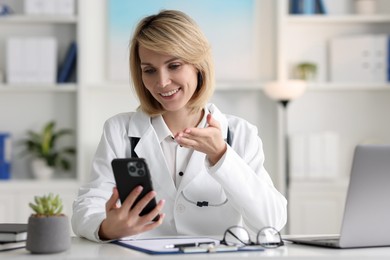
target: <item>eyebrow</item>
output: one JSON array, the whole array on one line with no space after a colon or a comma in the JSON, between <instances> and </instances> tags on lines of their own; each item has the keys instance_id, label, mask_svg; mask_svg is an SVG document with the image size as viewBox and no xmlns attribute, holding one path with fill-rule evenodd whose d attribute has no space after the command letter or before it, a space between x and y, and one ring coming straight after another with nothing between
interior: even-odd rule
<instances>
[{"instance_id":1,"label":"eyebrow","mask_svg":"<svg viewBox=\"0 0 390 260\"><path fill-rule=\"evenodd\" d=\"M174 61L179 60L181 59L175 57L173 58L172 58L164 62L164 64L167 64ZM141 62L140 66L141 65L148 65L148 66L152 65L153 67L153 64L146 62Z\"/></svg>"}]
</instances>

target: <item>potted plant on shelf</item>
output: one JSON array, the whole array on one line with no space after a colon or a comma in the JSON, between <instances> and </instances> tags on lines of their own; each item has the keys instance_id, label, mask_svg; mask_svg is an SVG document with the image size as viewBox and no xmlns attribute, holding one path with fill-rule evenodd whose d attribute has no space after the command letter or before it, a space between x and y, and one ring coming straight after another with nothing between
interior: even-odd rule
<instances>
[{"instance_id":1,"label":"potted plant on shelf","mask_svg":"<svg viewBox=\"0 0 390 260\"><path fill-rule=\"evenodd\" d=\"M25 147L25 154L29 154L33 157L32 164L32 170L34 178L43 179L50 179L55 169L69 170L72 166L68 155L74 155L76 151L74 147L68 147L58 148L57 143L61 137L72 134L72 129L65 129L55 130L56 123L53 121L49 121L43 128L41 132L28 131L27 133L28 137L21 142Z\"/></svg>"},{"instance_id":2,"label":"potted plant on shelf","mask_svg":"<svg viewBox=\"0 0 390 260\"><path fill-rule=\"evenodd\" d=\"M57 253L69 249L71 243L69 221L67 216L62 213L63 206L62 205L62 201L58 195L54 196L51 192L46 196L34 196L34 203L28 203L35 213L30 216L28 220L27 235L26 249L35 254Z\"/></svg>"},{"instance_id":3,"label":"potted plant on shelf","mask_svg":"<svg viewBox=\"0 0 390 260\"><path fill-rule=\"evenodd\" d=\"M296 72L298 79L309 81L314 80L316 77L317 70L317 66L315 63L307 62L303 62L296 65Z\"/></svg>"}]
</instances>

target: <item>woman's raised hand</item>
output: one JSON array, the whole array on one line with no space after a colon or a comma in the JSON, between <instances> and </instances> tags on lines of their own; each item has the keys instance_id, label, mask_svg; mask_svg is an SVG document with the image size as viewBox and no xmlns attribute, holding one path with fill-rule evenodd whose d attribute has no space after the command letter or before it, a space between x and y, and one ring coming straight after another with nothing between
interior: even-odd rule
<instances>
[{"instance_id":1,"label":"woman's raised hand","mask_svg":"<svg viewBox=\"0 0 390 260\"><path fill-rule=\"evenodd\" d=\"M180 132L175 135L175 139L181 146L191 148L198 151L205 153L212 166L219 161L226 151L227 145L222 136L219 122L214 119L211 114L207 114L207 120L208 126L205 128L187 128Z\"/></svg>"}]
</instances>

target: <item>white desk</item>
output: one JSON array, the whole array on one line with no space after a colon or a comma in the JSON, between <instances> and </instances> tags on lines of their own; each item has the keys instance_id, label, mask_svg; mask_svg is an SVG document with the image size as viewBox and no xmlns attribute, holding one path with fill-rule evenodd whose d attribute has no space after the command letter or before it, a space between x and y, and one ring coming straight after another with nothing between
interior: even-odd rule
<instances>
[{"instance_id":1,"label":"white desk","mask_svg":"<svg viewBox=\"0 0 390 260\"><path fill-rule=\"evenodd\" d=\"M193 260L212 259L221 259L226 260L241 259L259 259L263 258L282 259L329 259L348 259L352 260L369 259L390 259L390 247L355 249L331 249L316 247L311 247L292 244L288 244L278 249L271 249L261 252L252 252L205 254L154 255L145 254L112 244L100 244L83 239L74 237L72 240L72 245L69 250L61 253L44 255L33 255L24 249L13 250L13 251L0 252L0 259L48 259L52 260L63 259L107 259L111 260L120 259L129 259L133 260L142 259L160 259L164 260L173 259L181 259L185 258Z\"/></svg>"}]
</instances>

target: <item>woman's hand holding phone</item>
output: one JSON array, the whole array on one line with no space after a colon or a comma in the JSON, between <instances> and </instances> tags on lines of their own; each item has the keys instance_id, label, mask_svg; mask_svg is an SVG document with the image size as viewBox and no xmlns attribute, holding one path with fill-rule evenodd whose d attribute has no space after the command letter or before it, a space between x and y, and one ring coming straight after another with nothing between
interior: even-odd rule
<instances>
[{"instance_id":1,"label":"woman's hand holding phone","mask_svg":"<svg viewBox=\"0 0 390 260\"><path fill-rule=\"evenodd\" d=\"M156 191L150 191L134 205L137 199L140 195L143 189L140 185L132 190L120 207L116 204L119 198L119 194L117 188L115 187L112 195L106 204L106 219L104 219L100 226L99 233L100 240L107 240L116 239L137 234L154 229L162 224L165 214L160 214L165 202L165 200L160 200L154 209L148 213L142 216L140 216L141 211L145 208L148 203L154 199L156 195ZM159 214L161 215L157 221L153 221Z\"/></svg>"}]
</instances>

